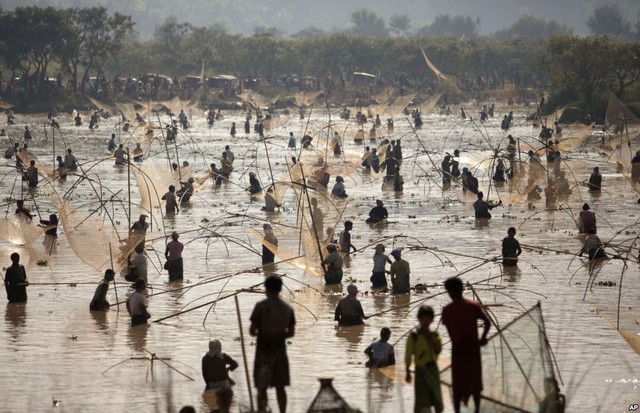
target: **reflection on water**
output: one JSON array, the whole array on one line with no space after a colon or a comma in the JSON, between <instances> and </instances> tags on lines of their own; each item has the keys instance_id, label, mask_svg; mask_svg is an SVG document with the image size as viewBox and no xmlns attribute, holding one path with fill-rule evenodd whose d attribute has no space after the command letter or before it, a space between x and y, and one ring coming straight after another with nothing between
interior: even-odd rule
<instances>
[{"instance_id":1,"label":"reflection on water","mask_svg":"<svg viewBox=\"0 0 640 413\"><path fill-rule=\"evenodd\" d=\"M365 325L358 325L356 326L351 326L347 327L341 326L335 326L336 333L336 337L346 340L349 344L349 348L353 351L363 348L361 343L363 335L365 331Z\"/></svg>"},{"instance_id":2,"label":"reflection on water","mask_svg":"<svg viewBox=\"0 0 640 413\"><path fill-rule=\"evenodd\" d=\"M495 146L504 143L504 134L491 119L480 134L472 124L438 115L425 116L425 126L418 132L421 144L405 122L397 121L393 137L402 137L404 192L382 191L380 177L356 174L351 167L344 173L349 199L342 220L353 220L352 243L363 250L349 256L342 285L324 286L322 278L285 263L262 267L260 257L239 245L246 242L259 251L260 241L248 235L245 226L260 231L265 220L275 228L284 257L297 257L301 236L296 226L300 216L293 190L286 193L280 214L261 211L264 201L249 196L247 171L254 171L265 186L271 180L264 147L253 134L228 137L230 123L244 121L244 113L231 113L211 129L194 108L193 128L179 133L180 161L188 158L196 177L205 176L227 143L237 155L230 182L216 187L206 178L191 199L189 206L163 221L163 207L149 211L152 227L147 234L150 288L148 302L152 320L187 311L160 323L132 328L124 304L107 312L89 312L88 307L96 285L82 283L103 277L72 253L67 235L74 228L59 228L56 242L45 237L27 248L0 243L6 266L11 252L19 252L31 283L28 304L7 304L0 334L0 386L12 397L3 399L2 409L9 411L50 411L52 396L61 399L63 411L132 411L166 411L190 404L205 412L210 407L199 374L203 346L212 337L223 339L225 352L240 362L242 357L235 304L231 293L257 285L270 273L285 275L284 295L296 312L296 335L288 341L292 385L288 390L290 412L306 411L316 393L318 377L334 376L334 386L353 406L374 412L411 411L414 390L402 380L405 334L416 326L416 309L423 301L439 312L449 301L440 283L457 274L470 283L503 325L541 299L546 326L567 393L568 410L620 411L637 402L633 379L640 376L637 356L609 322L615 318L621 273L624 269L621 308L637 306L639 269L637 263L615 259L593 263L573 255L583 246L576 229L576 215L585 201L598 216L598 235L605 242L621 243L636 236L637 196L617 167L587 144L580 153L571 154L562 167L570 168L573 193L562 205L563 209L546 211L544 198L527 206L527 194L512 192L512 184L489 190L491 155L485 137ZM73 189L73 199L98 221L114 220L127 234L127 168L113 168L113 158L92 167L91 177L119 195L123 202L107 202L108 215L86 180ZM403 256L411 265L411 282L427 285L429 290L396 296L369 291L374 245L381 242L390 250L404 247ZM492 221L475 221L473 210L474 194L464 194L456 181L443 193L440 179L429 158L439 165L443 151L461 150L461 165L473 168L487 199L504 199L502 207L494 209ZM99 129L75 128L70 118L58 116L64 138L83 165L107 155L106 144L111 132L129 145L143 137L121 133L115 119L102 121ZM365 370L363 350L385 326L391 328L399 364L393 374ZM358 285L358 297L368 318L364 326L337 328L333 310L351 281ZM294 117L267 142L274 176L289 176L284 161L294 155L285 147L289 130L300 136L308 122ZM166 239L173 229L179 231L184 250L184 281L168 284L163 255ZM501 268L499 262L482 262L500 254L500 242L512 225L524 250L517 267ZM248 335L249 315L263 294L241 292L239 298L250 374L255 350L255 338ZM43 217L55 211L46 193L55 188L60 195L70 190L78 177L70 174L66 181L40 187L36 201ZM249 404L243 364L234 374L234 411ZM376 199L383 199L391 217L383 226L363 223ZM593 166L599 166L605 176L603 193L591 193L578 183L588 178ZM538 131L522 119L508 132L534 146ZM33 153L41 159L50 159L51 145L34 128ZM21 136L25 123L41 124L43 116L18 117L18 124L6 128L11 137ZM154 381L145 376L151 365L147 349L196 380L188 380L156 359L153 364ZM165 145L155 139L146 158L167 165ZM131 217L139 216L141 197L132 178ZM360 159L364 147L345 141L343 149L353 159ZM12 190L13 178L0 182L3 192L18 197L19 186ZM129 283L117 278L119 300L124 301ZM445 367L450 360L450 346L446 344L439 363ZM326 125L328 119L321 113L312 119L311 125ZM595 307L609 309L607 320L593 311ZM628 331L630 335L640 332L629 316ZM449 342L437 316L433 326ZM14 174L13 161L7 161L7 174ZM339 120L340 130L356 126ZM216 304L190 309L219 298ZM24 392L24 379L29 380L30 392ZM34 212L35 205L28 197L25 201ZM117 302L110 288L108 301ZM430 251L410 248L425 245ZM344 227L337 221L336 233ZM453 411L448 401L445 412Z\"/></svg>"},{"instance_id":3,"label":"reflection on water","mask_svg":"<svg viewBox=\"0 0 640 413\"><path fill-rule=\"evenodd\" d=\"M5 309L5 317L6 331L11 337L14 342L24 333L24 327L26 323L26 303L7 303Z\"/></svg>"}]
</instances>

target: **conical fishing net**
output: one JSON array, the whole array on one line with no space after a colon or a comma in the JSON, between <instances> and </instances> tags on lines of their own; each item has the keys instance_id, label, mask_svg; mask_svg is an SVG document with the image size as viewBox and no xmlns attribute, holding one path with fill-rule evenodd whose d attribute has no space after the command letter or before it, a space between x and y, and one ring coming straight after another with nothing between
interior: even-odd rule
<instances>
[{"instance_id":1,"label":"conical fishing net","mask_svg":"<svg viewBox=\"0 0 640 413\"><path fill-rule=\"evenodd\" d=\"M253 109L267 108L270 103L276 103L280 96L276 96L275 98L269 98L250 90L247 90L237 96L242 99L245 103L249 104Z\"/></svg>"},{"instance_id":2,"label":"conical fishing net","mask_svg":"<svg viewBox=\"0 0 640 413\"><path fill-rule=\"evenodd\" d=\"M29 167L31 160L34 160L36 168L38 169L39 175L43 175L49 177L53 177L57 171L54 171L51 167L46 165L42 162L36 157L28 151L21 150L16 153L16 156L20 158L25 169Z\"/></svg>"},{"instance_id":3,"label":"conical fishing net","mask_svg":"<svg viewBox=\"0 0 640 413\"><path fill-rule=\"evenodd\" d=\"M30 245L43 234L46 228L36 226L35 223L28 222L24 219L14 216L0 219L0 239L6 242L16 245Z\"/></svg>"},{"instance_id":4,"label":"conical fishing net","mask_svg":"<svg viewBox=\"0 0 640 413\"><path fill-rule=\"evenodd\" d=\"M294 97L295 103L297 107L305 107L313 105L314 101L324 92L320 91L304 92L295 93Z\"/></svg>"},{"instance_id":5,"label":"conical fishing net","mask_svg":"<svg viewBox=\"0 0 640 413\"><path fill-rule=\"evenodd\" d=\"M542 122L542 124L547 126L548 127L552 127L548 125L552 125L561 118L566 108L567 107L561 107L552 113L548 115L541 118Z\"/></svg>"},{"instance_id":6,"label":"conical fishing net","mask_svg":"<svg viewBox=\"0 0 640 413\"><path fill-rule=\"evenodd\" d=\"M456 78L450 75L446 75L437 68L428 58L423 48L421 48L422 55L427 65L433 72L437 77L443 81L456 92L460 92L460 89L458 88Z\"/></svg>"},{"instance_id":7,"label":"conical fishing net","mask_svg":"<svg viewBox=\"0 0 640 413\"><path fill-rule=\"evenodd\" d=\"M149 162L147 161L138 168L133 171L140 192L141 200L140 206L144 211L149 212L159 209L162 203L161 197L167 192L170 185L174 185L177 192L181 187L180 181L185 181L191 176L191 167L183 167L179 168L179 172L170 170L168 165L158 162Z\"/></svg>"},{"instance_id":8,"label":"conical fishing net","mask_svg":"<svg viewBox=\"0 0 640 413\"><path fill-rule=\"evenodd\" d=\"M287 116L276 116L269 119L264 119L262 122L264 129L268 131L283 127L289 123L291 119L291 117Z\"/></svg>"},{"instance_id":9,"label":"conical fishing net","mask_svg":"<svg viewBox=\"0 0 640 413\"><path fill-rule=\"evenodd\" d=\"M553 402L556 398L557 388L549 345L547 341L541 308L538 304L502 328L488 340L488 344L481 348L483 380L484 389L482 395L481 412L529 412L552 413L556 411ZM450 386L451 380L450 370L446 370L442 376L442 382Z\"/></svg>"},{"instance_id":10,"label":"conical fishing net","mask_svg":"<svg viewBox=\"0 0 640 413\"><path fill-rule=\"evenodd\" d=\"M622 134L627 132L627 128L636 127L640 126L640 118L635 114L621 101L616 97L614 93L611 93L608 104L606 115L606 121L609 131L613 134Z\"/></svg>"},{"instance_id":11,"label":"conical fishing net","mask_svg":"<svg viewBox=\"0 0 640 413\"><path fill-rule=\"evenodd\" d=\"M564 130L561 137L559 139L558 150L564 153L568 152L572 152L579 148L591 134L593 130L593 125L585 125L580 123L576 123L570 127L565 129Z\"/></svg>"},{"instance_id":12,"label":"conical fishing net","mask_svg":"<svg viewBox=\"0 0 640 413\"><path fill-rule=\"evenodd\" d=\"M99 101L96 99L89 96L87 96L88 100L91 101L92 104L98 108L98 109L110 114L114 114L116 112L110 106L104 103Z\"/></svg>"},{"instance_id":13,"label":"conical fishing net","mask_svg":"<svg viewBox=\"0 0 640 413\"><path fill-rule=\"evenodd\" d=\"M92 213L88 213L72 204L69 200L60 200L53 198L52 200L57 210L64 233L74 253L85 263L99 272L112 268L117 271L127 267L127 258L144 237L132 235L131 238L127 236L128 229L123 229L120 234L112 222L113 217L109 217L104 208L100 207Z\"/></svg>"},{"instance_id":14,"label":"conical fishing net","mask_svg":"<svg viewBox=\"0 0 640 413\"><path fill-rule=\"evenodd\" d=\"M117 107L125 118L126 120L131 121L135 121L136 119L136 111L134 105L130 103L116 103Z\"/></svg>"},{"instance_id":15,"label":"conical fishing net","mask_svg":"<svg viewBox=\"0 0 640 413\"><path fill-rule=\"evenodd\" d=\"M640 307L622 307L618 310L617 308L598 307L596 310L597 314L605 319L616 329L629 345L636 353L640 354Z\"/></svg>"}]
</instances>

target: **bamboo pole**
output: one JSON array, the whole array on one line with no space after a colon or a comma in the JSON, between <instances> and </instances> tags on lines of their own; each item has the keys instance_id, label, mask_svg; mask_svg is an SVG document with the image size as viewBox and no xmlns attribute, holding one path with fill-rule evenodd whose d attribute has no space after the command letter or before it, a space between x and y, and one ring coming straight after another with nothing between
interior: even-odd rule
<instances>
[{"instance_id":1,"label":"bamboo pole","mask_svg":"<svg viewBox=\"0 0 640 413\"><path fill-rule=\"evenodd\" d=\"M300 169L304 186L303 190L306 196L310 214L315 237L317 246L321 261L321 265L324 271L326 272L322 250L322 249L318 235L316 231L316 225L311 206L310 197L308 191L306 187L306 179L304 173L302 164L300 164ZM304 221L302 218L301 223L301 232L302 230L302 225Z\"/></svg>"},{"instance_id":2,"label":"bamboo pole","mask_svg":"<svg viewBox=\"0 0 640 413\"><path fill-rule=\"evenodd\" d=\"M242 349L243 361L245 369L245 373L249 395L250 402L251 412L254 412L254 408L252 392L251 384L248 365L246 354L244 338L244 334L242 324L240 310L238 296L234 296L235 300L238 322L239 326L241 347Z\"/></svg>"},{"instance_id":3,"label":"bamboo pole","mask_svg":"<svg viewBox=\"0 0 640 413\"><path fill-rule=\"evenodd\" d=\"M130 241L131 236L131 232L130 230L132 225L131 222L131 179L130 181L131 173L131 169L129 153L129 148L127 148L127 178L128 200L128 211L127 215L128 219L128 228L127 226L128 232L128 244Z\"/></svg>"},{"instance_id":4,"label":"bamboo pole","mask_svg":"<svg viewBox=\"0 0 640 413\"><path fill-rule=\"evenodd\" d=\"M114 289L116 300L117 311L119 312L119 303L120 305L118 298L116 281L116 277L114 275L114 279L113 281L114 285ZM110 241L109 246L110 257L111 263L111 267L112 271L115 271L114 268L113 262L112 245Z\"/></svg>"}]
</instances>

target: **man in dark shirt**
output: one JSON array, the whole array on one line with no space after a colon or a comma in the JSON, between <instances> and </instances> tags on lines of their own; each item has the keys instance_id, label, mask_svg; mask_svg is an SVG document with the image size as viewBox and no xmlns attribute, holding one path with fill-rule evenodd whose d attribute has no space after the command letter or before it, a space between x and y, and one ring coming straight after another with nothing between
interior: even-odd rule
<instances>
[{"instance_id":1,"label":"man in dark shirt","mask_svg":"<svg viewBox=\"0 0 640 413\"><path fill-rule=\"evenodd\" d=\"M592 175L591 173L587 186L588 184L589 191L599 191L601 190L602 180L602 176L599 171L599 167L594 167L593 170Z\"/></svg>"},{"instance_id":2,"label":"man in dark shirt","mask_svg":"<svg viewBox=\"0 0 640 413\"><path fill-rule=\"evenodd\" d=\"M383 205L383 200L376 200L376 207L372 208L369 214L369 218L365 221L368 223L376 223L388 218L388 213L387 209Z\"/></svg>"},{"instance_id":3,"label":"man in dark shirt","mask_svg":"<svg viewBox=\"0 0 640 413\"><path fill-rule=\"evenodd\" d=\"M364 324L364 320L365 316L360 302L356 297L358 292L357 285L351 284L347 287L348 295L340 300L337 305L335 311L335 321L338 321L339 326L351 326Z\"/></svg>"},{"instance_id":4,"label":"man in dark shirt","mask_svg":"<svg viewBox=\"0 0 640 413\"><path fill-rule=\"evenodd\" d=\"M254 381L258 391L258 411L265 411L268 402L267 395L267 387L275 387L279 409L280 413L286 413L287 398L285 387L290 384L289 365L286 349L286 339L295 336L295 316L292 308L278 297L282 287L282 280L276 276L269 276L265 281L266 299L257 303L251 316L250 334L257 337L256 351L254 365Z\"/></svg>"},{"instance_id":5,"label":"man in dark shirt","mask_svg":"<svg viewBox=\"0 0 640 413\"><path fill-rule=\"evenodd\" d=\"M4 282L7 294L8 301L11 303L27 301L27 297L26 286L29 284L24 266L19 264L20 256L18 253L12 253L10 257L13 264L7 268L5 273Z\"/></svg>"},{"instance_id":6,"label":"man in dark shirt","mask_svg":"<svg viewBox=\"0 0 640 413\"><path fill-rule=\"evenodd\" d=\"M498 204L493 205L488 203L488 202L483 200L483 192L478 192L477 197L477 201L475 201L473 205L475 212L475 219L491 219L491 215L490 210L502 204L501 199Z\"/></svg>"},{"instance_id":7,"label":"man in dark shirt","mask_svg":"<svg viewBox=\"0 0 640 413\"><path fill-rule=\"evenodd\" d=\"M517 266L518 257L522 252L519 242L515 238L516 230L513 226L508 229L508 236L503 239L502 244L502 248L503 266Z\"/></svg>"}]
</instances>

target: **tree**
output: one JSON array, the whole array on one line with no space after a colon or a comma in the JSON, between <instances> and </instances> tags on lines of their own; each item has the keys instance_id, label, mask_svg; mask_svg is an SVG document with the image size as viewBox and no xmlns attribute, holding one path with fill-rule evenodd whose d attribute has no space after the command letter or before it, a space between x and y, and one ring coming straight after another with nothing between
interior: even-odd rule
<instances>
[{"instance_id":1,"label":"tree","mask_svg":"<svg viewBox=\"0 0 640 413\"><path fill-rule=\"evenodd\" d=\"M327 33L322 29L315 26L310 26L310 27L303 29L298 32L291 35L292 39L297 39L312 38L319 37L327 35Z\"/></svg>"},{"instance_id":2,"label":"tree","mask_svg":"<svg viewBox=\"0 0 640 413\"><path fill-rule=\"evenodd\" d=\"M528 14L526 14L519 17L519 19L508 28L497 32L493 35L498 39L510 39L522 36L536 38L545 38L557 35L571 35L572 33L570 28L553 20L549 20Z\"/></svg>"},{"instance_id":3,"label":"tree","mask_svg":"<svg viewBox=\"0 0 640 413\"><path fill-rule=\"evenodd\" d=\"M47 84L47 72L50 64L61 52L64 46L63 38L65 38L68 25L65 12L51 7L46 8L30 7L18 7L12 12L6 14L3 19L3 32L5 37L4 56L5 62L11 71L20 73L27 96L36 94L45 95Z\"/></svg>"},{"instance_id":4,"label":"tree","mask_svg":"<svg viewBox=\"0 0 640 413\"><path fill-rule=\"evenodd\" d=\"M617 4L606 4L595 9L587 21L587 25L590 29L592 34L597 35L602 35L606 34L625 38L630 36L631 32L631 26L629 22L627 22L621 9Z\"/></svg>"},{"instance_id":5,"label":"tree","mask_svg":"<svg viewBox=\"0 0 640 413\"><path fill-rule=\"evenodd\" d=\"M282 37L284 33L284 32L276 27L272 26L271 27L263 26L257 26L255 27L254 28L254 34L257 35L265 35L278 37Z\"/></svg>"},{"instance_id":6,"label":"tree","mask_svg":"<svg viewBox=\"0 0 640 413\"><path fill-rule=\"evenodd\" d=\"M401 15L395 14L390 17L389 22L390 31L394 32L398 35L405 33L410 29L410 18L406 15Z\"/></svg>"},{"instance_id":7,"label":"tree","mask_svg":"<svg viewBox=\"0 0 640 413\"><path fill-rule=\"evenodd\" d=\"M439 15L431 25L427 25L422 28L417 30L417 35L426 37L435 36L460 38L464 37L469 38L473 38L477 36L478 32L478 25L475 19L468 16L461 16Z\"/></svg>"},{"instance_id":8,"label":"tree","mask_svg":"<svg viewBox=\"0 0 640 413\"><path fill-rule=\"evenodd\" d=\"M622 97L627 87L640 82L640 44L634 42L613 44L610 50L609 57L610 65L611 69L610 73L611 79L611 89L618 97Z\"/></svg>"},{"instance_id":9,"label":"tree","mask_svg":"<svg viewBox=\"0 0 640 413\"><path fill-rule=\"evenodd\" d=\"M170 16L165 19L164 23L155 29L154 34L155 39L159 42L161 48L168 49L172 52L176 52L180 50L183 42L191 33L193 29L192 25L188 23L178 23L176 16Z\"/></svg>"},{"instance_id":10,"label":"tree","mask_svg":"<svg viewBox=\"0 0 640 413\"><path fill-rule=\"evenodd\" d=\"M65 39L65 45L61 57L61 62L66 71L71 77L71 82L74 92L78 91L78 79L81 83L81 90L83 90L90 77L91 73L100 74L109 58L113 57L122 46L125 40L133 31L133 23L130 17L117 13L111 16L104 7L78 8L65 10L69 23L69 32ZM85 69L80 77L80 68Z\"/></svg>"},{"instance_id":11,"label":"tree","mask_svg":"<svg viewBox=\"0 0 640 413\"><path fill-rule=\"evenodd\" d=\"M383 19L377 16L377 14L366 9L361 9L351 14L351 21L353 25L351 29L351 32L356 35L375 37L383 37L387 36L389 31Z\"/></svg>"},{"instance_id":12,"label":"tree","mask_svg":"<svg viewBox=\"0 0 640 413\"><path fill-rule=\"evenodd\" d=\"M612 42L605 36L595 36L583 38L563 36L559 36L551 39L547 48L548 54L544 65L551 74L553 88L559 95L563 95L568 100L576 100L588 107L597 91L606 87L610 73L609 53L612 48Z\"/></svg>"}]
</instances>

